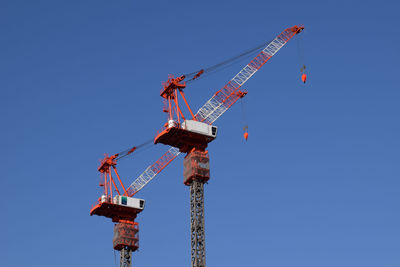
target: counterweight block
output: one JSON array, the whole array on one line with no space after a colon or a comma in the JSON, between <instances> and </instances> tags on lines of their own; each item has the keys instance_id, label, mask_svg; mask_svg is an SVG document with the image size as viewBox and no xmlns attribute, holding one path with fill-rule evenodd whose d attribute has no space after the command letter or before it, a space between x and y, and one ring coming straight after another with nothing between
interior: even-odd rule
<instances>
[{"instance_id":1,"label":"counterweight block","mask_svg":"<svg viewBox=\"0 0 400 267\"><path fill-rule=\"evenodd\" d=\"M195 180L199 181L203 183L207 182L210 178L210 173L209 158L208 151L199 151L195 150L195 151L190 152L185 156L184 161L184 184L189 185Z\"/></svg>"},{"instance_id":2,"label":"counterweight block","mask_svg":"<svg viewBox=\"0 0 400 267\"><path fill-rule=\"evenodd\" d=\"M139 230L138 223L136 222L120 222L116 224L115 223L114 230L113 245L114 249L120 251L124 248L127 247L132 251L136 251L139 247Z\"/></svg>"}]
</instances>

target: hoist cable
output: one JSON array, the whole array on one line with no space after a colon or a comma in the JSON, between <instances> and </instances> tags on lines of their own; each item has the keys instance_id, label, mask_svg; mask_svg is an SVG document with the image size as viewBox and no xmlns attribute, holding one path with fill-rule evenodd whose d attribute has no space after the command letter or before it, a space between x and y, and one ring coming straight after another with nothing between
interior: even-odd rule
<instances>
[{"instance_id":1,"label":"hoist cable","mask_svg":"<svg viewBox=\"0 0 400 267\"><path fill-rule=\"evenodd\" d=\"M258 52L268 44L272 41L268 41L261 44L238 55L216 64L204 69L201 69L197 71L186 74L184 74L187 80L185 81L189 82L192 81L197 78L196 75L200 73L209 73L215 71L224 66L230 63L232 63L246 56L248 56L254 53Z\"/></svg>"},{"instance_id":2,"label":"hoist cable","mask_svg":"<svg viewBox=\"0 0 400 267\"><path fill-rule=\"evenodd\" d=\"M137 146L134 146L121 152L117 154L116 160L119 160L129 155L135 151L142 149L148 146L152 143L153 143L153 139L149 139L149 140Z\"/></svg>"}]
</instances>

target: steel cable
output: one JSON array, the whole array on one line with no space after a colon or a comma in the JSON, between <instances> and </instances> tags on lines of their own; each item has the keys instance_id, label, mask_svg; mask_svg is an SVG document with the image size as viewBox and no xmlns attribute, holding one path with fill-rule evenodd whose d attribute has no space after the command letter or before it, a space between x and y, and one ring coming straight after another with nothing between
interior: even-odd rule
<instances>
[{"instance_id":1,"label":"steel cable","mask_svg":"<svg viewBox=\"0 0 400 267\"><path fill-rule=\"evenodd\" d=\"M223 61L217 64L211 66L204 69L201 69L197 71L186 74L184 74L187 80L185 81L190 82L197 78L195 77L199 72L203 70L204 74L224 69L220 67L228 67L224 65L226 65L230 66L240 59L244 58L245 56L249 56L253 54L257 53L268 44L272 41L268 41L261 44L255 47L245 51L238 55Z\"/></svg>"}]
</instances>

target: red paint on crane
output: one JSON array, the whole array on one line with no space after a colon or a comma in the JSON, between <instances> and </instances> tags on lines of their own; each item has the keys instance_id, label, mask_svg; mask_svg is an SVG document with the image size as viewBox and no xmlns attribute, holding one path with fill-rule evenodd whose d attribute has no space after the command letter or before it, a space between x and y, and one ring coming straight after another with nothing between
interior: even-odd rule
<instances>
[{"instance_id":1,"label":"red paint on crane","mask_svg":"<svg viewBox=\"0 0 400 267\"><path fill-rule=\"evenodd\" d=\"M103 216L112 219L113 222L118 222L122 220L130 221L134 221L138 213L139 213L143 210L125 206L124 206L112 203L112 199L108 198L110 199L106 199L103 203L100 198L97 204L94 205L90 211L90 216L94 215Z\"/></svg>"},{"instance_id":2,"label":"red paint on crane","mask_svg":"<svg viewBox=\"0 0 400 267\"><path fill-rule=\"evenodd\" d=\"M113 246L115 250L121 251L123 248L128 247L133 251L136 251L139 247L139 227L137 222L128 221L124 221L122 220L114 226Z\"/></svg>"},{"instance_id":3,"label":"red paint on crane","mask_svg":"<svg viewBox=\"0 0 400 267\"><path fill-rule=\"evenodd\" d=\"M193 80L198 78L204 73L204 69L202 69L191 79Z\"/></svg>"},{"instance_id":4,"label":"red paint on crane","mask_svg":"<svg viewBox=\"0 0 400 267\"><path fill-rule=\"evenodd\" d=\"M307 76L304 72L301 77L301 78L304 84L305 83L306 83Z\"/></svg>"},{"instance_id":5,"label":"red paint on crane","mask_svg":"<svg viewBox=\"0 0 400 267\"><path fill-rule=\"evenodd\" d=\"M208 136L194 132L191 132L181 128L179 124L174 127L167 128L159 132L155 138L154 142L155 144L160 143L178 148L181 152L188 153L194 148L201 151L205 150L208 144L216 138L214 137Z\"/></svg>"}]
</instances>

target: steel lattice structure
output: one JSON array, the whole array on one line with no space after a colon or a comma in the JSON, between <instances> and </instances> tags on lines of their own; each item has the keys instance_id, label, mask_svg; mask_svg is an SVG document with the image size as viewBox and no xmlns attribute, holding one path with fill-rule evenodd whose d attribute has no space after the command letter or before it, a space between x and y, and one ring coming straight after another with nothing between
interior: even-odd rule
<instances>
[{"instance_id":1,"label":"steel lattice structure","mask_svg":"<svg viewBox=\"0 0 400 267\"><path fill-rule=\"evenodd\" d=\"M241 97L238 93L239 88L249 79L273 56L296 34L297 30L293 33L293 28L289 28L285 30L272 41L249 63L229 82L199 109L195 116L197 120L206 122L212 124L217 119L231 106Z\"/></svg>"},{"instance_id":2,"label":"steel lattice structure","mask_svg":"<svg viewBox=\"0 0 400 267\"><path fill-rule=\"evenodd\" d=\"M120 267L131 267L132 265L132 252L128 247L124 247L120 252Z\"/></svg>"},{"instance_id":3,"label":"steel lattice structure","mask_svg":"<svg viewBox=\"0 0 400 267\"><path fill-rule=\"evenodd\" d=\"M127 190L129 196L133 196L135 194L139 191L147 184L160 172L173 160L180 154L179 149L178 149L174 147L170 147L170 149L158 160L153 164L147 168L146 169L129 187Z\"/></svg>"},{"instance_id":4,"label":"steel lattice structure","mask_svg":"<svg viewBox=\"0 0 400 267\"><path fill-rule=\"evenodd\" d=\"M191 267L205 267L206 262L205 249L205 236L204 213L204 183L195 179L190 186L190 217L191 223L190 227L191 233Z\"/></svg>"}]
</instances>

